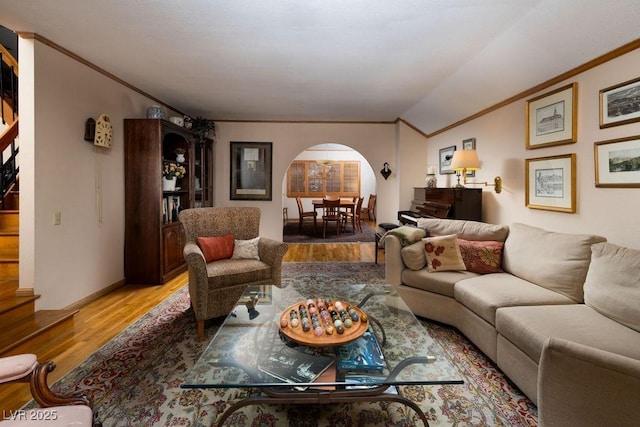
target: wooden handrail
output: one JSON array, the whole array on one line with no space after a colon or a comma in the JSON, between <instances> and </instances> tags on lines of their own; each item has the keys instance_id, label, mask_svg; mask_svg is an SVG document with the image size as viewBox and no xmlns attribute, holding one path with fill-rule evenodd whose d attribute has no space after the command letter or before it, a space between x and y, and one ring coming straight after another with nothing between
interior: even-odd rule
<instances>
[{"instance_id":1,"label":"wooden handrail","mask_svg":"<svg viewBox=\"0 0 640 427\"><path fill-rule=\"evenodd\" d=\"M17 138L19 129L18 126L18 119L0 136L0 152L4 152L5 149Z\"/></svg>"},{"instance_id":2,"label":"wooden handrail","mask_svg":"<svg viewBox=\"0 0 640 427\"><path fill-rule=\"evenodd\" d=\"M5 62L9 67L13 67L14 68L14 72L17 76L18 74L18 62L13 56L4 46L0 44L0 51L2 54L3 62Z\"/></svg>"}]
</instances>

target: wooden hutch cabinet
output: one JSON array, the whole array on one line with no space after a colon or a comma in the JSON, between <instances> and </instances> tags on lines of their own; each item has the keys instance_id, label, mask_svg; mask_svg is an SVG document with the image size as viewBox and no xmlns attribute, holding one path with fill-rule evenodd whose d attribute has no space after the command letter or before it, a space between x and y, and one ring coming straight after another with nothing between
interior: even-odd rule
<instances>
[{"instance_id":1,"label":"wooden hutch cabinet","mask_svg":"<svg viewBox=\"0 0 640 427\"><path fill-rule=\"evenodd\" d=\"M186 270L183 252L185 241L182 225L176 220L178 211L187 208L213 206L213 140L200 141L195 134L184 128L160 119L124 119L125 192L125 276L127 283L144 284L161 284ZM177 180L175 190L167 191L163 189L161 170L166 163L173 163L185 167L186 175ZM183 161L177 161L176 149L181 149L185 152Z\"/></svg>"}]
</instances>

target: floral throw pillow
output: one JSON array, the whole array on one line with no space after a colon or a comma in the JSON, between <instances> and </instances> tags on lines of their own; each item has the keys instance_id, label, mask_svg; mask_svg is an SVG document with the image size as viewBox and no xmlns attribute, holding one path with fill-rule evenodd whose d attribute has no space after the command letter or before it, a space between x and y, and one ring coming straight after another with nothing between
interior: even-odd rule
<instances>
[{"instance_id":1,"label":"floral throw pillow","mask_svg":"<svg viewBox=\"0 0 640 427\"><path fill-rule=\"evenodd\" d=\"M428 262L427 270L431 272L444 271L466 270L465 264L462 258L456 235L451 235L423 238L425 252Z\"/></svg>"},{"instance_id":2,"label":"floral throw pillow","mask_svg":"<svg viewBox=\"0 0 640 427\"><path fill-rule=\"evenodd\" d=\"M259 260L258 243L260 238L256 236L256 238L248 240L235 240L234 248L232 258L235 259L255 259Z\"/></svg>"},{"instance_id":3,"label":"floral throw pillow","mask_svg":"<svg viewBox=\"0 0 640 427\"><path fill-rule=\"evenodd\" d=\"M463 259L466 266L467 270L480 274L496 273L503 272L501 266L504 243L496 241L470 241L458 238L458 242Z\"/></svg>"},{"instance_id":4,"label":"floral throw pillow","mask_svg":"<svg viewBox=\"0 0 640 427\"><path fill-rule=\"evenodd\" d=\"M234 250L234 242L233 233L221 236L203 237L197 237L197 242L204 255L206 263L219 260L231 258Z\"/></svg>"}]
</instances>

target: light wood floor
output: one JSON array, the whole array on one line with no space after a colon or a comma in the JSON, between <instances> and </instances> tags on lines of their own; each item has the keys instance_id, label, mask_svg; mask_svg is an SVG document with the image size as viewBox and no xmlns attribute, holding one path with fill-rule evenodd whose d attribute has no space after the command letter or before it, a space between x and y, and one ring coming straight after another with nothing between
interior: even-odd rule
<instances>
[{"instance_id":1,"label":"light wood floor","mask_svg":"<svg viewBox=\"0 0 640 427\"><path fill-rule=\"evenodd\" d=\"M187 283L187 274L185 273L161 286L126 285L82 307L76 315L74 321L74 331L71 336L49 342L38 351L38 357L41 362L53 360L57 367L49 376L50 384L63 376L136 320ZM284 262L373 262L375 255L374 243L348 243L340 244L323 243L319 244L290 244ZM0 421L4 413L18 409L32 398L27 384L0 385ZM379 250L379 262L384 263L384 251ZM370 225L374 230L376 226L373 221Z\"/></svg>"}]
</instances>

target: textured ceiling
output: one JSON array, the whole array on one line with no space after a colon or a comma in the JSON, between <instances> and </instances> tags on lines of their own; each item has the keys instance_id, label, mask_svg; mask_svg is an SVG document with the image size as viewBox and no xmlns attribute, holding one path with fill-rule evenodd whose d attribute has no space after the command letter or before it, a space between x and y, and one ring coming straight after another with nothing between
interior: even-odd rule
<instances>
[{"instance_id":1,"label":"textured ceiling","mask_svg":"<svg viewBox=\"0 0 640 427\"><path fill-rule=\"evenodd\" d=\"M401 117L427 133L433 132L639 38L640 4L637 0L295 0L152 0L27 0L0 0L0 24L13 30L37 33L170 105L192 115L201 115L218 120L292 120L391 121Z\"/></svg>"}]
</instances>

